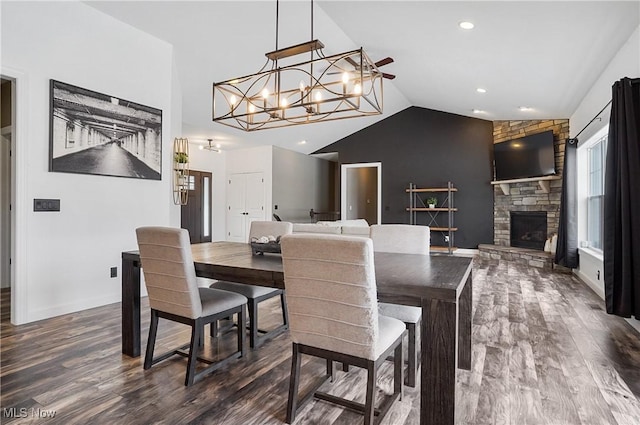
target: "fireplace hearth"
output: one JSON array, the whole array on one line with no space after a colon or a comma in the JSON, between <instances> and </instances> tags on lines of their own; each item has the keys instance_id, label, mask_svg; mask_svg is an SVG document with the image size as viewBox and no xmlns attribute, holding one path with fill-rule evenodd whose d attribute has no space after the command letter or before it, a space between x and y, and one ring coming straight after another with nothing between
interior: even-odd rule
<instances>
[{"instance_id":1,"label":"fireplace hearth","mask_svg":"<svg viewBox=\"0 0 640 425\"><path fill-rule=\"evenodd\" d=\"M543 251L547 236L547 211L526 211L510 211L510 246L515 247L528 248Z\"/></svg>"}]
</instances>

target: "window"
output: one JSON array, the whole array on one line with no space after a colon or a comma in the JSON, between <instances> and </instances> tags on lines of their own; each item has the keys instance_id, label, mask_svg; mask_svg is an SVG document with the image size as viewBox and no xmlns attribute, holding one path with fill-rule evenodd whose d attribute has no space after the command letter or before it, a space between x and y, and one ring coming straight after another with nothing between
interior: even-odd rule
<instances>
[{"instance_id":1,"label":"window","mask_svg":"<svg viewBox=\"0 0 640 425\"><path fill-rule=\"evenodd\" d=\"M588 180L587 207L587 238L589 246L595 249L602 250L603 232L603 209L604 187L604 176L606 152L608 135L604 135L588 148L588 164L587 168Z\"/></svg>"}]
</instances>

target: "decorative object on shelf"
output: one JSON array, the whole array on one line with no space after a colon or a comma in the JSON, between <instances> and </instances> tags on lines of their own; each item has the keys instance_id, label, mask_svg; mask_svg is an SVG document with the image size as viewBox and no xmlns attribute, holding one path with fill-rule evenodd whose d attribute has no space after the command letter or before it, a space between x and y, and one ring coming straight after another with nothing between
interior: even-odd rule
<instances>
[{"instance_id":1,"label":"decorative object on shelf","mask_svg":"<svg viewBox=\"0 0 640 425\"><path fill-rule=\"evenodd\" d=\"M411 183L406 191L409 195L409 205L406 209L409 213L409 224L415 225L418 224L418 212L426 212L428 215L428 221L421 222L420 224L426 224L432 232L439 232L442 236L442 243L445 245L431 245L431 251L444 251L451 255L456 250L454 243L454 235L458 228L454 226L454 213L458 210L454 206L454 194L457 190L450 181L446 187L424 188L418 188L415 184ZM446 194L446 198L442 199L439 206L437 197L431 196L425 199L420 194L424 193L439 193ZM442 217L446 212L446 225L442 224Z\"/></svg>"},{"instance_id":2,"label":"decorative object on shelf","mask_svg":"<svg viewBox=\"0 0 640 425\"><path fill-rule=\"evenodd\" d=\"M186 205L188 200L189 180L189 153L188 138L175 138L173 146L173 190L174 204L179 205Z\"/></svg>"},{"instance_id":3,"label":"decorative object on shelf","mask_svg":"<svg viewBox=\"0 0 640 425\"><path fill-rule=\"evenodd\" d=\"M255 254L263 255L265 252L270 253L281 253L280 236L268 235L270 236L263 236L259 238L252 237L250 242L252 249Z\"/></svg>"},{"instance_id":4,"label":"decorative object on shelf","mask_svg":"<svg viewBox=\"0 0 640 425\"><path fill-rule=\"evenodd\" d=\"M313 37L313 0L311 0L311 41L280 49L278 45L279 1L276 1L276 34L275 50L266 54L267 62L257 73L213 84L213 121L246 131L251 131L348 118L381 114L383 109L382 78L395 79L394 75L381 73L377 67L393 62L392 57L373 63L362 48L329 56L323 56L324 44ZM283 65L282 60L297 57L303 54L309 54L309 60L291 59L292 64Z\"/></svg>"}]
</instances>

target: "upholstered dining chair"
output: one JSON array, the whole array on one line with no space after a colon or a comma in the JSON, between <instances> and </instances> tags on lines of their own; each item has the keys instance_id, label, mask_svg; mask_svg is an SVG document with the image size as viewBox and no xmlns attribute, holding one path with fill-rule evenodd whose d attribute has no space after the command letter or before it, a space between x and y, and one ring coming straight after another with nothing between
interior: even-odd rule
<instances>
[{"instance_id":1,"label":"upholstered dining chair","mask_svg":"<svg viewBox=\"0 0 640 425\"><path fill-rule=\"evenodd\" d=\"M274 336L288 329L287 306L285 292L281 289L245 284L240 282L218 281L210 285L211 288L220 289L237 293L243 295L248 299L249 320L250 348L256 348L264 343L265 340ZM258 303L280 295L283 324L269 331L264 331L259 328L258 307ZM286 235L292 233L292 223L279 221L252 221L250 229L249 240L257 239L263 236L272 236L276 237ZM214 323L211 328L212 336L218 333L217 323Z\"/></svg>"},{"instance_id":2,"label":"upholstered dining chair","mask_svg":"<svg viewBox=\"0 0 640 425\"><path fill-rule=\"evenodd\" d=\"M370 229L370 236L373 242L374 252L385 252L429 255L430 231L427 226L392 224L385 225L372 225ZM416 330L419 326L421 319L421 307L408 306L385 303L379 303L380 314L398 319L404 322L408 331L408 368L406 376L408 386L415 387L417 372L417 334Z\"/></svg>"},{"instance_id":3,"label":"upholstered dining chair","mask_svg":"<svg viewBox=\"0 0 640 425\"><path fill-rule=\"evenodd\" d=\"M402 396L403 373L402 340L406 331L403 322L378 314L372 241L368 238L327 235L308 235L300 234L284 236L281 241L285 284L289 303L290 329L293 352L286 421L291 424L295 419L299 401L298 393L302 354L323 358L327 360L327 373L301 401L301 406L313 396L364 413L364 425L376 424L381 421L394 401ZM367 370L367 381L365 405L316 390L333 374L333 361L344 362ZM394 354L394 392L380 404L379 410L375 408L375 399L377 371L390 353Z\"/></svg>"},{"instance_id":4,"label":"upholstered dining chair","mask_svg":"<svg viewBox=\"0 0 640 425\"><path fill-rule=\"evenodd\" d=\"M151 311L151 321L143 369L148 370L153 365L176 354L188 357L185 385L188 386L234 359L241 357L245 354L245 331L239 327L237 335L238 341L237 350L225 358L216 362L196 356L204 337L203 332L204 326L224 317L237 316L238 323L245 323L247 298L232 292L207 288L198 288L188 231L184 229L161 227L140 227L136 231L140 255ZM154 358L154 350L159 318L165 319L189 325L192 329L190 343ZM209 366L197 372L196 361L206 362ZM184 351L188 346L189 352Z\"/></svg>"}]
</instances>

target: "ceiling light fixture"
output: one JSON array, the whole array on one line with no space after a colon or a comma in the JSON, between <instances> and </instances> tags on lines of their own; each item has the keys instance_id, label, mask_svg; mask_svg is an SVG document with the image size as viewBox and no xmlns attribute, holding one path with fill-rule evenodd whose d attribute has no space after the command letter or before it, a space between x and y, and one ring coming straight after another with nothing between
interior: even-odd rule
<instances>
[{"instance_id":1,"label":"ceiling light fixture","mask_svg":"<svg viewBox=\"0 0 640 425\"><path fill-rule=\"evenodd\" d=\"M469 30L474 28L474 24L472 22L464 21L459 23L459 27L466 30Z\"/></svg>"},{"instance_id":2,"label":"ceiling light fixture","mask_svg":"<svg viewBox=\"0 0 640 425\"><path fill-rule=\"evenodd\" d=\"M207 139L208 143L209 144L204 146L202 145L198 148L201 150L207 150L219 153L221 152L221 148L220 150L221 145L218 143L214 145L212 144L213 140L214 139Z\"/></svg>"},{"instance_id":3,"label":"ceiling light fixture","mask_svg":"<svg viewBox=\"0 0 640 425\"><path fill-rule=\"evenodd\" d=\"M521 106L520 105L519 110L524 112L525 111L531 111L533 108L525 106Z\"/></svg>"},{"instance_id":4,"label":"ceiling light fixture","mask_svg":"<svg viewBox=\"0 0 640 425\"><path fill-rule=\"evenodd\" d=\"M378 68L394 61L390 57L373 63L362 48L330 56L323 56L324 44L313 37L313 0L311 0L311 41L280 49L278 43L279 1L276 0L276 49L265 54L268 60L261 70L254 74L213 84L213 121L246 131L251 131L349 118L382 114L383 107L382 77L391 79L396 76L380 72ZM308 53L309 59L302 62L296 61L291 64L282 64L287 59L297 57Z\"/></svg>"},{"instance_id":5,"label":"ceiling light fixture","mask_svg":"<svg viewBox=\"0 0 640 425\"><path fill-rule=\"evenodd\" d=\"M484 111L479 109L473 109L472 112L477 114L480 113L484 113Z\"/></svg>"},{"instance_id":6,"label":"ceiling light fixture","mask_svg":"<svg viewBox=\"0 0 640 425\"><path fill-rule=\"evenodd\" d=\"M482 88L478 88L475 90L479 93L486 93L487 91L486 89Z\"/></svg>"}]
</instances>

